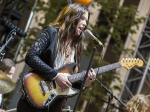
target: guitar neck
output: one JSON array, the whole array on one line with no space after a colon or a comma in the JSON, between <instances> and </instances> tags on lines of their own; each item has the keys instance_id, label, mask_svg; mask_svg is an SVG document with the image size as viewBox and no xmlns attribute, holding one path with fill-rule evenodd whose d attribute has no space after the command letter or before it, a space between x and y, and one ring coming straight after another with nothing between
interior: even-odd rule
<instances>
[{"instance_id":1,"label":"guitar neck","mask_svg":"<svg viewBox=\"0 0 150 112\"><path fill-rule=\"evenodd\" d=\"M118 68L122 66L120 62L119 62L112 64L97 68L94 69L95 73L98 74L112 70ZM84 71L82 72L68 76L68 80L72 83L76 82L80 80L82 81L84 78L86 74L86 71Z\"/></svg>"}]
</instances>

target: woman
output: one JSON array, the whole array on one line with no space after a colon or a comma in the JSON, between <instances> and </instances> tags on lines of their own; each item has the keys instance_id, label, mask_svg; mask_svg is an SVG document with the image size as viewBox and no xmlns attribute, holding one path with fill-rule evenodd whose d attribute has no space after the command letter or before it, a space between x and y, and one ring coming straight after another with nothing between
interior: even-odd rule
<instances>
[{"instance_id":1,"label":"woman","mask_svg":"<svg viewBox=\"0 0 150 112\"><path fill-rule=\"evenodd\" d=\"M83 33L87 26L89 20L90 14L86 7L79 4L70 4L65 7L62 10L55 21L45 28L43 30L39 37L31 47L28 51L27 56L26 54L25 62L31 67L33 71L44 77L49 81L55 81L56 84L63 90L64 90L72 86L76 88L80 89L81 85L81 81L71 84L71 82L65 77L63 73L60 73L56 70L65 64L71 62L75 62L77 66L76 67L76 71L80 66L80 59L82 51L82 43ZM27 102L26 98L21 98L18 103L17 110L17 112L34 112L32 111L41 112L61 112L64 107L65 102L67 98L60 98L54 101L51 105L44 109L39 109L31 105ZM95 79L96 73L95 75L95 70L91 69L88 74L88 76L84 85L86 87L92 83Z\"/></svg>"}]
</instances>

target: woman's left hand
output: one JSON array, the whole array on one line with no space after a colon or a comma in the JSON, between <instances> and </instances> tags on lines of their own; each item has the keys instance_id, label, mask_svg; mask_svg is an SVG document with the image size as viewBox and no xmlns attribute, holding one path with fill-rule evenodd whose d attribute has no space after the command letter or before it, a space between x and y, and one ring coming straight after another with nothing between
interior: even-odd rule
<instances>
[{"instance_id":1,"label":"woman's left hand","mask_svg":"<svg viewBox=\"0 0 150 112\"><path fill-rule=\"evenodd\" d=\"M94 80L95 82L96 74L93 68L92 67L89 71L88 76L86 79L84 86L85 87L89 86Z\"/></svg>"}]
</instances>

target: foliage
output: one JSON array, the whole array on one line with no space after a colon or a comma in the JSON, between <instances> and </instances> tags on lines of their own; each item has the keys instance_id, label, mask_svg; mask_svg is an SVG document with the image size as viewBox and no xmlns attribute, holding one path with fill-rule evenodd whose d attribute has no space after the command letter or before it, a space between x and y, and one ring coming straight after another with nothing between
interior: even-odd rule
<instances>
[{"instance_id":1,"label":"foliage","mask_svg":"<svg viewBox=\"0 0 150 112\"><path fill-rule=\"evenodd\" d=\"M130 32L130 34L134 34L136 33L136 29L138 29L139 24L143 22L146 19L143 17L138 17L138 13L135 6L126 7L124 6L121 7L118 5L120 0L95 0L98 4L102 6L102 9L100 9L101 15L100 19L98 20L97 25L93 26L91 24L92 31L96 37L100 39L104 44L108 35L111 35L111 37L114 41L114 47L115 51L120 51L120 52L125 50L124 47L124 41L126 37ZM137 28L135 29L131 28L131 26ZM110 31L111 28L113 28L113 32Z\"/></svg>"}]
</instances>

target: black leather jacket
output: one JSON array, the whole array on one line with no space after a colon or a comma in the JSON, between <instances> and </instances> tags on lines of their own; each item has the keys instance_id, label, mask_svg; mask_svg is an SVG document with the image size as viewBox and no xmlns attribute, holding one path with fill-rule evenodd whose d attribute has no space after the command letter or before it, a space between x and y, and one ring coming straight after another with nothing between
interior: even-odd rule
<instances>
[{"instance_id":1,"label":"black leather jacket","mask_svg":"<svg viewBox=\"0 0 150 112\"><path fill-rule=\"evenodd\" d=\"M57 33L57 29L51 26L48 26L48 27L44 29L40 35L40 36L34 43L28 51L27 56L26 54L25 61L27 65L28 65L35 71L46 78L46 79L51 80L57 75L57 70L54 70L53 67L54 61L56 57L56 43L58 38Z\"/></svg>"}]
</instances>

